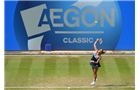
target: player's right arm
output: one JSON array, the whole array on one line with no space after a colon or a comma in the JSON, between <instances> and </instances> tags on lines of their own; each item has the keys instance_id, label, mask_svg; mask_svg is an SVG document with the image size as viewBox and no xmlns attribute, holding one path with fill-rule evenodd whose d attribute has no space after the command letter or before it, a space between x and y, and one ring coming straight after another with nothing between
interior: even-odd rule
<instances>
[{"instance_id":1,"label":"player's right arm","mask_svg":"<svg viewBox=\"0 0 140 90\"><path fill-rule=\"evenodd\" d=\"M97 38L93 45L94 47L95 52L99 51L98 50L96 46L96 45L98 41L98 40Z\"/></svg>"}]
</instances>

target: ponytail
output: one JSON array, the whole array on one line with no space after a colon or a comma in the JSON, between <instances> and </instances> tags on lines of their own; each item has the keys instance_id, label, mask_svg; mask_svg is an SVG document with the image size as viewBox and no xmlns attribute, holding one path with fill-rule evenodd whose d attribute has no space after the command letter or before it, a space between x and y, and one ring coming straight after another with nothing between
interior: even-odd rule
<instances>
[{"instance_id":1,"label":"ponytail","mask_svg":"<svg viewBox=\"0 0 140 90\"><path fill-rule=\"evenodd\" d=\"M104 50L102 50L102 54L103 54L107 51Z\"/></svg>"}]
</instances>

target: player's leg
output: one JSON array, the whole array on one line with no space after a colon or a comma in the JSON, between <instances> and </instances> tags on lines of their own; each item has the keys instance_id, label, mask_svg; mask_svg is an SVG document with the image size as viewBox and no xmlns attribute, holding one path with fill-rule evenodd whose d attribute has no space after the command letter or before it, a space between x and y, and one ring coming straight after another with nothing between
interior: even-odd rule
<instances>
[{"instance_id":1,"label":"player's leg","mask_svg":"<svg viewBox=\"0 0 140 90\"><path fill-rule=\"evenodd\" d=\"M94 68L93 70L94 74L94 80L96 83L97 75L98 68Z\"/></svg>"},{"instance_id":2,"label":"player's leg","mask_svg":"<svg viewBox=\"0 0 140 90\"><path fill-rule=\"evenodd\" d=\"M93 82L94 80L94 68L92 66L93 76Z\"/></svg>"},{"instance_id":3,"label":"player's leg","mask_svg":"<svg viewBox=\"0 0 140 90\"><path fill-rule=\"evenodd\" d=\"M94 78L92 83L90 84L92 85L96 84L97 76L97 74L98 68L93 68L92 66L93 76Z\"/></svg>"}]
</instances>

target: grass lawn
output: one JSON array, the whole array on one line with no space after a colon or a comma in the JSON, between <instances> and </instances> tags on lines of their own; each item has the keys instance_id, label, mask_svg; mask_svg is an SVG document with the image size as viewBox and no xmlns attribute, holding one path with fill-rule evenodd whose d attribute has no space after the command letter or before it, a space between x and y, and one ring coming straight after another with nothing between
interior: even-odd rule
<instances>
[{"instance_id":1,"label":"grass lawn","mask_svg":"<svg viewBox=\"0 0 140 90\"><path fill-rule=\"evenodd\" d=\"M69 87L76 86L80 86L78 87L85 86L89 86L93 79L93 75L91 67L89 63L91 56L5 56L5 87L49 87L62 86L66 87L71 86ZM135 56L103 56L101 62L101 67L99 68L98 75L98 80L96 86L135 86ZM96 88L93 90L133 90L136 88ZM47 90L45 89L11 89L6 88L5 90ZM68 90L66 89L46 89L49 90ZM84 90L86 89L70 89L73 90ZM91 88L87 89L86 90L90 90L93 88L89 89Z\"/></svg>"}]
</instances>

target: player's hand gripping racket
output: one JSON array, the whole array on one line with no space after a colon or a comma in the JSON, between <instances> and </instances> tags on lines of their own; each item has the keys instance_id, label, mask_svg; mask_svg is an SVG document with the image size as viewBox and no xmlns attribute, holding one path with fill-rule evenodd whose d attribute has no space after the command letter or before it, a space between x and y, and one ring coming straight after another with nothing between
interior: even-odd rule
<instances>
[{"instance_id":1,"label":"player's hand gripping racket","mask_svg":"<svg viewBox=\"0 0 140 90\"><path fill-rule=\"evenodd\" d=\"M103 40L102 38L97 38L99 44L102 44Z\"/></svg>"}]
</instances>

